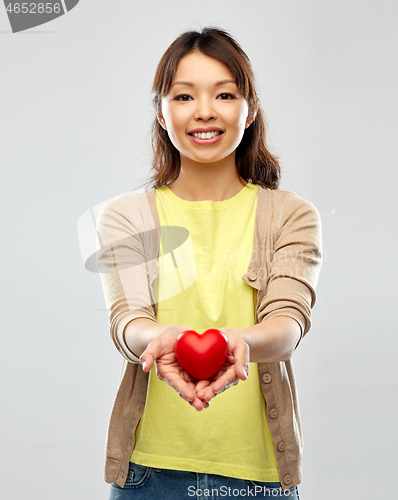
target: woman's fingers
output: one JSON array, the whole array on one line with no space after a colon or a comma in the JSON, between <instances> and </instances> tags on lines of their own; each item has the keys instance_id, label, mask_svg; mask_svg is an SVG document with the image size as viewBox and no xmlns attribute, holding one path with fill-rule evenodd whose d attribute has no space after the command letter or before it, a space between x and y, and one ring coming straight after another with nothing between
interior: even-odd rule
<instances>
[{"instance_id":1,"label":"woman's fingers","mask_svg":"<svg viewBox=\"0 0 398 500\"><path fill-rule=\"evenodd\" d=\"M234 364L234 368L236 376L241 380L246 380L248 376L249 372L249 347L244 341L237 343L235 351L234 350L233 355L235 360Z\"/></svg>"},{"instance_id":2,"label":"woman's fingers","mask_svg":"<svg viewBox=\"0 0 398 500\"><path fill-rule=\"evenodd\" d=\"M210 384L197 392L198 397L209 403L212 398L238 383L241 380L246 380L249 373L249 348L245 342L238 338L237 341L233 341L229 343L230 353L224 366L213 378Z\"/></svg>"},{"instance_id":3,"label":"woman's fingers","mask_svg":"<svg viewBox=\"0 0 398 500\"><path fill-rule=\"evenodd\" d=\"M210 379L205 379L207 380L201 380L197 383L195 388L196 392L196 396L201 400L202 400L206 390L209 386L211 382Z\"/></svg>"},{"instance_id":4,"label":"woman's fingers","mask_svg":"<svg viewBox=\"0 0 398 500\"><path fill-rule=\"evenodd\" d=\"M149 372L152 367L154 362L161 356L169 354L174 352L174 346L177 338L180 332L180 327L172 325L170 325L151 342L150 342L145 350L140 357L144 372Z\"/></svg>"},{"instance_id":5,"label":"woman's fingers","mask_svg":"<svg viewBox=\"0 0 398 500\"><path fill-rule=\"evenodd\" d=\"M233 386L238 384L239 378L235 376L234 372L226 372L216 380L209 385L204 391L202 398L205 401L209 403L215 396L223 392L227 389Z\"/></svg>"},{"instance_id":6,"label":"woman's fingers","mask_svg":"<svg viewBox=\"0 0 398 500\"><path fill-rule=\"evenodd\" d=\"M249 368L250 350L248 344L238 335L231 329L226 328L220 330L228 337L229 350L232 357L231 361L234 366L236 376L242 380L246 380L248 376L249 372Z\"/></svg>"},{"instance_id":7,"label":"woman's fingers","mask_svg":"<svg viewBox=\"0 0 398 500\"><path fill-rule=\"evenodd\" d=\"M199 382L196 387L196 394L198 398L202 400L204 404L208 404L214 396L223 392L230 387L236 385L241 380L246 380L249 373L249 363L250 355L249 346L231 329L226 328L221 330L227 337L229 349L229 353L225 363L218 373L208 380Z\"/></svg>"},{"instance_id":8,"label":"woman's fingers","mask_svg":"<svg viewBox=\"0 0 398 500\"><path fill-rule=\"evenodd\" d=\"M177 361L174 354L170 353L169 355L165 355L159 358L156 362L156 371L159 378L174 388L181 397L190 403L191 403L196 399L195 384L191 376L183 370Z\"/></svg>"},{"instance_id":9,"label":"woman's fingers","mask_svg":"<svg viewBox=\"0 0 398 500\"><path fill-rule=\"evenodd\" d=\"M201 396L201 391L204 393L205 388L209 386L211 380L201 380L195 383L191 381L188 385L194 390L195 396L192 401L188 401L190 405L194 407L198 412L210 406L209 402L203 400ZM188 377L191 377L185 372L183 373ZM180 394L181 398L183 396Z\"/></svg>"},{"instance_id":10,"label":"woman's fingers","mask_svg":"<svg viewBox=\"0 0 398 500\"><path fill-rule=\"evenodd\" d=\"M196 397L192 403L189 403L198 411L200 411L209 406L207 403L205 403L199 399L197 398Z\"/></svg>"},{"instance_id":11,"label":"woman's fingers","mask_svg":"<svg viewBox=\"0 0 398 500\"><path fill-rule=\"evenodd\" d=\"M159 378L170 385L176 391L178 395L198 411L202 410L209 407L209 402L205 401L198 397L196 390L197 385L209 384L211 381L200 381L195 383L189 374L180 368L176 362L172 365L162 365L160 361L157 364L157 373Z\"/></svg>"},{"instance_id":12,"label":"woman's fingers","mask_svg":"<svg viewBox=\"0 0 398 500\"><path fill-rule=\"evenodd\" d=\"M143 369L144 372L149 372L151 369L156 359L160 356L159 347L159 346L155 339L154 341L149 344L147 348L142 354L140 357L140 359Z\"/></svg>"}]
</instances>

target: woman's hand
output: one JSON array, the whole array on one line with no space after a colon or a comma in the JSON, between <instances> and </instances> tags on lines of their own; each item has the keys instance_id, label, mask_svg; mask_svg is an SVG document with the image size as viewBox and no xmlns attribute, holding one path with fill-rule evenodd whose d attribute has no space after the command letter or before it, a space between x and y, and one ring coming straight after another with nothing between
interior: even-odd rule
<instances>
[{"instance_id":1,"label":"woman's hand","mask_svg":"<svg viewBox=\"0 0 398 500\"><path fill-rule=\"evenodd\" d=\"M220 328L220 330L227 338L229 350L227 358L224 364L219 371L208 380L199 382L196 387L196 397L204 402L208 404L213 397L239 382L239 380L246 380L249 373L249 365L250 353L248 344L237 334L231 328Z\"/></svg>"},{"instance_id":2,"label":"woman's hand","mask_svg":"<svg viewBox=\"0 0 398 500\"><path fill-rule=\"evenodd\" d=\"M149 372L155 361L156 365L156 372L159 379L167 383L176 390L179 395L198 411L208 407L209 403L198 398L196 392L196 386L199 385L199 389L203 389L209 385L209 381L199 381L186 372L177 361L174 350L177 337L185 330L189 330L189 328L184 326L170 325L163 330L147 347L140 357L145 372Z\"/></svg>"},{"instance_id":3,"label":"woman's hand","mask_svg":"<svg viewBox=\"0 0 398 500\"><path fill-rule=\"evenodd\" d=\"M227 338L229 351L225 363L214 376L206 380L198 380L185 371L177 361L174 350L177 339L181 333L190 327L171 325L163 330L147 347L140 357L144 372L149 372L155 362L157 376L176 390L179 395L198 411L208 407L212 398L242 380L246 380L249 372L249 347L245 341L231 329L227 328L219 329Z\"/></svg>"}]
</instances>

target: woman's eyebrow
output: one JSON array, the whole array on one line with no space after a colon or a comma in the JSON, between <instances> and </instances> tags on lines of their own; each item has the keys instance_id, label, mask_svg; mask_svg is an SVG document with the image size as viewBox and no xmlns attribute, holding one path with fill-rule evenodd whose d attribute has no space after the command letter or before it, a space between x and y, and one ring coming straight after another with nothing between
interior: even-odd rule
<instances>
[{"instance_id":1,"label":"woman's eyebrow","mask_svg":"<svg viewBox=\"0 0 398 500\"><path fill-rule=\"evenodd\" d=\"M185 81L176 81L178 82L174 82L172 86L178 85L182 85L192 87L196 86L191 82ZM222 80L215 83L214 86L219 86L227 83L231 83L236 84L235 80L227 79L226 80Z\"/></svg>"}]
</instances>

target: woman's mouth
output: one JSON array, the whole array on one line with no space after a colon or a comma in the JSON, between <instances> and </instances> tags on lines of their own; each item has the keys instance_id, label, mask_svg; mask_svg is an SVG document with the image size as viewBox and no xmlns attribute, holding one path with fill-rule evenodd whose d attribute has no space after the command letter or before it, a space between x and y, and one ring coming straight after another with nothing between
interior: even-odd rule
<instances>
[{"instance_id":1,"label":"woman's mouth","mask_svg":"<svg viewBox=\"0 0 398 500\"><path fill-rule=\"evenodd\" d=\"M196 144L214 144L214 143L219 141L224 132L220 131L213 131L211 132L190 133L188 134L192 139L192 141Z\"/></svg>"}]
</instances>

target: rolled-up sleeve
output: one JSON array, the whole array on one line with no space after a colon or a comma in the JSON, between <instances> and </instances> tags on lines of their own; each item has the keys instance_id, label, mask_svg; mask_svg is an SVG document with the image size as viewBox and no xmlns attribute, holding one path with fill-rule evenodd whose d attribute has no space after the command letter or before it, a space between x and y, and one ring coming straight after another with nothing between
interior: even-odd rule
<instances>
[{"instance_id":1,"label":"rolled-up sleeve","mask_svg":"<svg viewBox=\"0 0 398 500\"><path fill-rule=\"evenodd\" d=\"M311 312L316 300L316 287L322 262L322 242L321 219L318 211L314 205L292 192L285 202L278 225L279 229L277 238L272 249L268 249L271 253L271 266L268 277L267 290L261 302L259 309L259 321L278 316L287 316L296 320L301 328L301 339L309 330L311 326Z\"/></svg>"},{"instance_id":2,"label":"rolled-up sleeve","mask_svg":"<svg viewBox=\"0 0 398 500\"><path fill-rule=\"evenodd\" d=\"M125 339L125 328L131 320L141 317L156 321L150 293L147 265L148 254L145 250L143 242L145 239L133 223L133 217L123 200L119 197L104 205L99 212L96 225L97 237L97 265L101 278L105 301L109 316L111 338L118 350L128 361L137 363L140 361L129 348Z\"/></svg>"}]
</instances>

